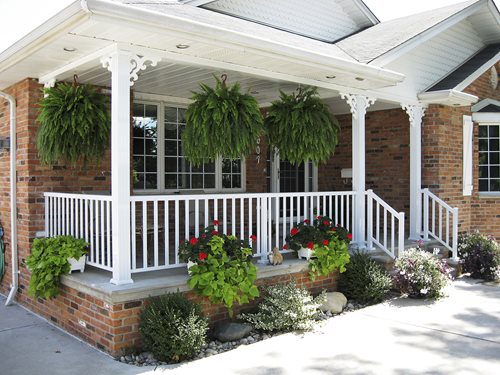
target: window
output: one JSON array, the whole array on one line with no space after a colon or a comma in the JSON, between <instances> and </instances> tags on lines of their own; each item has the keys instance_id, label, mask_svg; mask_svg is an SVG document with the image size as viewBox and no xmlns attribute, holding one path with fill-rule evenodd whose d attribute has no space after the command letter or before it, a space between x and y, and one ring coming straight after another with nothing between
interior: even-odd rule
<instances>
[{"instance_id":1,"label":"window","mask_svg":"<svg viewBox=\"0 0 500 375\"><path fill-rule=\"evenodd\" d=\"M500 125L479 125L479 192L500 192Z\"/></svg>"},{"instance_id":2,"label":"window","mask_svg":"<svg viewBox=\"0 0 500 375\"><path fill-rule=\"evenodd\" d=\"M133 108L134 140L133 146L134 164L134 190L146 190L165 191L198 190L216 191L227 190L243 190L243 180L244 162L240 159L222 159L195 167L188 162L183 153L181 136L185 128L185 109L171 106L148 103L135 103Z\"/></svg>"}]
</instances>

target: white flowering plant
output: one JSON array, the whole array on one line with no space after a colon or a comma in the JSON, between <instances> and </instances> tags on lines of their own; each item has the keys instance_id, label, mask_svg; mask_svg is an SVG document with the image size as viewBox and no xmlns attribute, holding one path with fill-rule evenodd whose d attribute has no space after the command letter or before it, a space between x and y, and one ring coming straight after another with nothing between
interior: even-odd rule
<instances>
[{"instance_id":1,"label":"white flowering plant","mask_svg":"<svg viewBox=\"0 0 500 375\"><path fill-rule=\"evenodd\" d=\"M404 251L398 258L395 263L396 272L395 279L395 284L402 292L413 298L424 298L435 299L443 296L443 289L451 279L451 269L444 260L439 259L431 253L425 251L417 248L412 248Z\"/></svg>"},{"instance_id":2,"label":"white flowering plant","mask_svg":"<svg viewBox=\"0 0 500 375\"><path fill-rule=\"evenodd\" d=\"M496 241L494 237L475 232L462 234L459 238L458 251L459 257L463 266L464 272L470 273L471 277L490 281L500 279L500 244Z\"/></svg>"}]
</instances>

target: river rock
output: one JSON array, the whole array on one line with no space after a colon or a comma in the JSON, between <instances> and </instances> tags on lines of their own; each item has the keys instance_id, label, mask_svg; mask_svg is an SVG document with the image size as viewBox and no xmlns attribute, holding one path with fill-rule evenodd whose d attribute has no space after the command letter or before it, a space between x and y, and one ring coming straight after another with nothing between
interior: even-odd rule
<instances>
[{"instance_id":1,"label":"river rock","mask_svg":"<svg viewBox=\"0 0 500 375\"><path fill-rule=\"evenodd\" d=\"M222 342L235 341L240 339L249 335L252 330L252 326L248 324L244 323L228 322L224 322L219 324L215 328L214 333L214 337L218 339L218 340Z\"/></svg>"},{"instance_id":2,"label":"river rock","mask_svg":"<svg viewBox=\"0 0 500 375\"><path fill-rule=\"evenodd\" d=\"M326 294L326 302L319 309L325 312L329 311L334 314L341 313L347 304L347 299L342 293L338 292L331 292Z\"/></svg>"}]
</instances>

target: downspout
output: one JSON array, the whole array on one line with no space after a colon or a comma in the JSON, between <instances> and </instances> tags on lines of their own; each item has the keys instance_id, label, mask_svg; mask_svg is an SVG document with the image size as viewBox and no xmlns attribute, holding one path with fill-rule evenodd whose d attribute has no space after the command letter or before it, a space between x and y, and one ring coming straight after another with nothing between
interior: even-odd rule
<instances>
[{"instance_id":1,"label":"downspout","mask_svg":"<svg viewBox=\"0 0 500 375\"><path fill-rule=\"evenodd\" d=\"M8 296L6 303L7 306L11 304L15 296L18 286L18 269L17 234L17 227L16 182L17 178L16 173L16 155L17 151L16 132L16 100L10 95L0 91L0 97L6 99L10 105L10 195L11 217L10 234L11 250L12 254L11 258L12 268L12 279L11 290Z\"/></svg>"}]
</instances>

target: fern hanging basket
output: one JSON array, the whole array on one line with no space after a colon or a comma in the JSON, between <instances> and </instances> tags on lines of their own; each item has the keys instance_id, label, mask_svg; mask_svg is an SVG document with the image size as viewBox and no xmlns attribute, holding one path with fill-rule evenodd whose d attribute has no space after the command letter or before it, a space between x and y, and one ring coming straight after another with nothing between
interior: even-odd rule
<instances>
[{"instance_id":1,"label":"fern hanging basket","mask_svg":"<svg viewBox=\"0 0 500 375\"><path fill-rule=\"evenodd\" d=\"M197 166L205 162L215 161L218 157L233 158L247 157L256 147L258 139L263 132L263 119L258 103L254 97L240 92L240 85L237 83L231 86L226 84L227 76L223 75L221 80L216 77L215 89L201 83L201 91L194 93L192 98L194 102L186 109L186 128L182 135L182 142L185 156L193 165Z\"/></svg>"},{"instance_id":2,"label":"fern hanging basket","mask_svg":"<svg viewBox=\"0 0 500 375\"><path fill-rule=\"evenodd\" d=\"M67 162L75 164L79 159L85 163L98 160L109 146L110 134L110 127L109 98L99 93L93 86L85 84L78 84L75 77L75 83L61 83L51 88L44 89L45 96L40 102L40 112L37 120L41 125L38 132L37 145L40 159L43 164L53 165L58 162L63 163Z\"/></svg>"},{"instance_id":3,"label":"fern hanging basket","mask_svg":"<svg viewBox=\"0 0 500 375\"><path fill-rule=\"evenodd\" d=\"M299 89L290 95L280 91L280 99L272 103L268 111L268 115L264 122L268 135L269 146L279 149L281 160L287 160L293 164L299 164L310 160L315 164L327 161L334 152L338 141L338 135L340 128L338 121L330 112L326 104L320 99L316 88L308 87Z\"/></svg>"}]
</instances>

